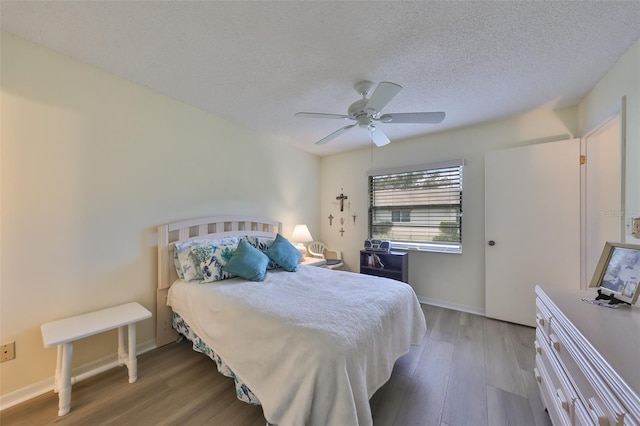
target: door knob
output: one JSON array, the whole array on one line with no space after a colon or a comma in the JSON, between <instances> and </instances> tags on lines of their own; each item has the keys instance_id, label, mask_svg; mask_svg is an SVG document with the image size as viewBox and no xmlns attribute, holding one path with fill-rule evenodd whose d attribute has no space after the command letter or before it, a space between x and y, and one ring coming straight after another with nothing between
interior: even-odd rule
<instances>
[{"instance_id":1,"label":"door knob","mask_svg":"<svg viewBox=\"0 0 640 426\"><path fill-rule=\"evenodd\" d=\"M490 246L495 246L495 241L491 240L488 242L489 247Z\"/></svg>"}]
</instances>

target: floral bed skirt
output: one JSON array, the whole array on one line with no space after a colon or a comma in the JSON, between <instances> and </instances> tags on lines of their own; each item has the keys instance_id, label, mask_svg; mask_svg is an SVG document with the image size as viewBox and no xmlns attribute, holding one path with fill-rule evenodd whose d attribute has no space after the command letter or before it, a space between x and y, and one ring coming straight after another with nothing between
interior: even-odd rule
<instances>
[{"instance_id":1,"label":"floral bed skirt","mask_svg":"<svg viewBox=\"0 0 640 426\"><path fill-rule=\"evenodd\" d=\"M252 405L262 405L257 397L233 372L219 356L203 341L191 329L188 324L184 321L180 315L174 312L172 322L173 328L192 342L193 349L206 355L213 360L216 364L218 372L233 379L235 385L237 398L242 401Z\"/></svg>"}]
</instances>

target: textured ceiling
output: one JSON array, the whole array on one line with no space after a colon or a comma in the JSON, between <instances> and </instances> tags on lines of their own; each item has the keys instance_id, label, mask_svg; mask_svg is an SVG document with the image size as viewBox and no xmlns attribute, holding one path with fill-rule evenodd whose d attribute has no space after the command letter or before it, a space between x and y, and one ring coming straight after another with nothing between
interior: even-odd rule
<instances>
[{"instance_id":1,"label":"textured ceiling","mask_svg":"<svg viewBox=\"0 0 640 426\"><path fill-rule=\"evenodd\" d=\"M605 1L510 2L360 1L258 1L172 1L0 1L2 29L165 94L271 137L294 144L319 156L366 146L370 143L366 132L356 127L321 147L313 143L346 124L342 121L294 118L294 112L305 111L346 114L348 106L359 98L352 85L361 80L392 81L405 87L387 106L383 112L445 111L447 116L441 124L384 124L380 125L395 144L402 139L497 119L542 107L562 107L576 105L640 35L640 1L621 2Z\"/></svg>"}]
</instances>

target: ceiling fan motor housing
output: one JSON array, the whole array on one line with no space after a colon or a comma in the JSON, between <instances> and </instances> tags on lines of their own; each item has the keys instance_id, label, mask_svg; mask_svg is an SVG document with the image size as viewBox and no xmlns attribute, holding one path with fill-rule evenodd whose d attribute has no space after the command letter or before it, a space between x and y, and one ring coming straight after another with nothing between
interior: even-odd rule
<instances>
[{"instance_id":1,"label":"ceiling fan motor housing","mask_svg":"<svg viewBox=\"0 0 640 426\"><path fill-rule=\"evenodd\" d=\"M359 116L358 115L357 120L358 126L361 128L366 128L370 125L371 125L373 121L370 117L365 114L363 114Z\"/></svg>"},{"instance_id":2,"label":"ceiling fan motor housing","mask_svg":"<svg viewBox=\"0 0 640 426\"><path fill-rule=\"evenodd\" d=\"M367 127L372 121L369 115L365 109L368 99L363 99L357 101L350 105L348 111L348 115L354 118L357 122L359 127Z\"/></svg>"}]
</instances>

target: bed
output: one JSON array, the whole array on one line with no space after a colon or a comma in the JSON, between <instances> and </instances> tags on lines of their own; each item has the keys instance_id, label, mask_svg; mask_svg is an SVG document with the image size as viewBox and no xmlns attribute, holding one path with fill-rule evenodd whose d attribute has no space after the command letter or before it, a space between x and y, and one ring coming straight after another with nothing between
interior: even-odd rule
<instances>
[{"instance_id":1,"label":"bed","mask_svg":"<svg viewBox=\"0 0 640 426\"><path fill-rule=\"evenodd\" d=\"M179 278L175 265L176 251L195 241L215 239L238 238L254 242L280 240L281 223L275 221L251 217L224 216L198 219L163 225L158 228L159 272L158 277L157 330L158 346L175 341L179 332L193 342L194 349L208 355L215 361L219 371L235 380L238 397L247 403L261 404L267 423L279 425L371 425L372 421L369 400L376 390L388 380L396 360L409 351L411 345L420 343L426 332L424 315L414 292L407 284L383 278L296 264L297 271L287 271L272 264L260 282L234 277L202 283Z\"/></svg>"}]
</instances>

